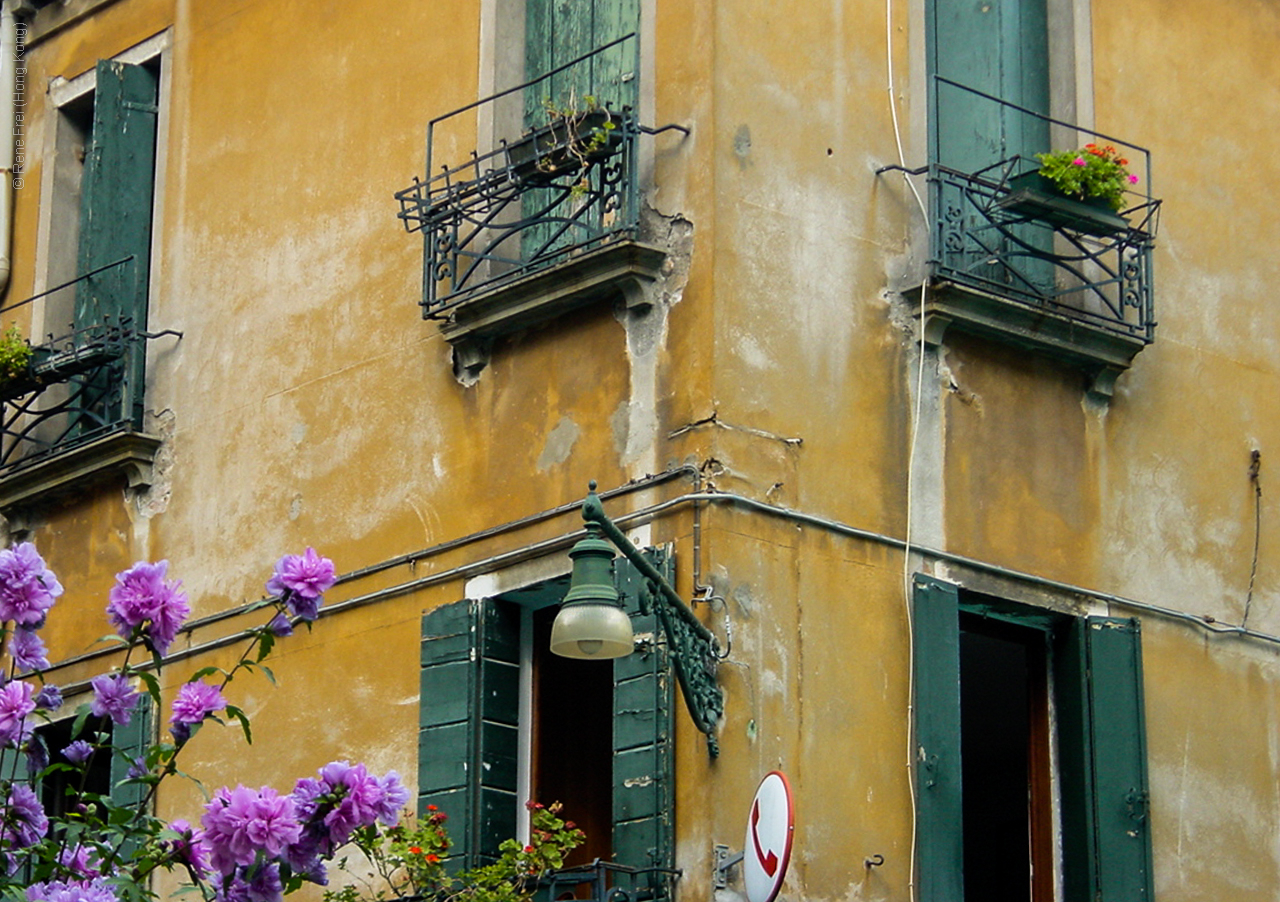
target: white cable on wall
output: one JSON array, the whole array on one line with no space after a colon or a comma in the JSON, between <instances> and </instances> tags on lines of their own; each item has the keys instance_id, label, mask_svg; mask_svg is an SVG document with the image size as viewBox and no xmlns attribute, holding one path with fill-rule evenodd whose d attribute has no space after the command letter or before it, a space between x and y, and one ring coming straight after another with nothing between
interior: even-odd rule
<instances>
[{"instance_id":1,"label":"white cable on wall","mask_svg":"<svg viewBox=\"0 0 1280 902\"><path fill-rule=\"evenodd\" d=\"M919 302L919 339L915 402L908 439L905 544L903 554L903 596L907 627L908 651L908 677L906 762L911 809L911 830L909 864L909 899L913 902L918 898L916 883L917 833L918 804L914 774L916 752L914 699L915 679L914 619L912 594L911 563L915 455L922 410L926 347L924 337L924 324L927 278L924 272L921 279ZM886 67L889 104L899 165L903 171L904 182L910 189L924 220L928 223L928 213L922 196L908 173L899 122L893 67L893 0L886 0Z\"/></svg>"}]
</instances>

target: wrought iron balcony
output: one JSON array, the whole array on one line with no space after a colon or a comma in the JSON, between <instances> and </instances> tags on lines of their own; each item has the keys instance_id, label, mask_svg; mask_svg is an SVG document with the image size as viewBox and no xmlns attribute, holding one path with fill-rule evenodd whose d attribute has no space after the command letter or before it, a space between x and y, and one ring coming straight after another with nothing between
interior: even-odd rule
<instances>
[{"instance_id":1,"label":"wrought iron balcony","mask_svg":"<svg viewBox=\"0 0 1280 902\"><path fill-rule=\"evenodd\" d=\"M663 902L674 898L674 887L681 874L678 870L658 867L638 868L597 859L590 864L547 872L539 878L539 886L534 898L535 902L554 902L566 898L581 902Z\"/></svg>"},{"instance_id":2,"label":"wrought iron balcony","mask_svg":"<svg viewBox=\"0 0 1280 902\"><path fill-rule=\"evenodd\" d=\"M427 128L427 178L395 194L406 231L424 233L424 278L422 304L424 317L438 320L450 341L495 335L543 319L611 290L622 291L629 304L641 303L633 284L656 277L662 253L636 243L639 222L638 137L643 131L635 110L637 68L635 35L624 36L535 79L432 119ZM454 147L478 146L462 159L454 158Z\"/></svg>"},{"instance_id":3,"label":"wrought iron balcony","mask_svg":"<svg viewBox=\"0 0 1280 902\"><path fill-rule=\"evenodd\" d=\"M130 280L133 260L130 256L14 305L11 309L76 288L75 321L63 335L49 335L43 343L35 344L28 372L0 386L0 511L51 488L81 483L102 471L129 471L131 485L144 481L137 467L149 465L159 440L142 432L145 340L154 336L140 329L132 317L109 313L113 297L112 285Z\"/></svg>"},{"instance_id":4,"label":"wrought iron balcony","mask_svg":"<svg viewBox=\"0 0 1280 902\"><path fill-rule=\"evenodd\" d=\"M935 134L933 158L928 168L931 210L930 285L926 307L926 338L938 344L947 328L959 328L1058 357L1087 371L1093 378L1091 392L1110 396L1115 378L1154 337L1152 258L1160 201L1152 195L1150 152L1122 141L1018 107L943 78L935 78L935 129L992 127L993 133L984 153L969 146L958 164L943 151L945 135ZM1061 196L1038 175L1040 164L1031 153L1080 148L1091 143L1115 148L1138 178L1120 211ZM1010 153L1011 144L1042 145L1024 153Z\"/></svg>"}]
</instances>

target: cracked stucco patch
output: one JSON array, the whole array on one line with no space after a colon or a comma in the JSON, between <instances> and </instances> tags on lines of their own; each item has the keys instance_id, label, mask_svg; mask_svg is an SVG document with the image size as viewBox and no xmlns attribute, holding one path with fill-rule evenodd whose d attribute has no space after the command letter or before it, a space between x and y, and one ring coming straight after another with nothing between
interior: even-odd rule
<instances>
[{"instance_id":1,"label":"cracked stucco patch","mask_svg":"<svg viewBox=\"0 0 1280 902\"><path fill-rule=\"evenodd\" d=\"M554 466L561 464L567 460L581 432L580 428L567 416L563 416L549 434L537 462L538 471L545 471Z\"/></svg>"}]
</instances>

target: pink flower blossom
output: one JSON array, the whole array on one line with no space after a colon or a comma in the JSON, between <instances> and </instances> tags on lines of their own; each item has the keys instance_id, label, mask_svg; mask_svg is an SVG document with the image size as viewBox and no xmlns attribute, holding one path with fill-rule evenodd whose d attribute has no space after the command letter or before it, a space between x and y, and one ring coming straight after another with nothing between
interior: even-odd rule
<instances>
[{"instance_id":1,"label":"pink flower blossom","mask_svg":"<svg viewBox=\"0 0 1280 902\"><path fill-rule=\"evenodd\" d=\"M202 722L204 718L215 712L227 708L227 702L218 687L200 681L184 683L179 689L173 704L171 723L192 725Z\"/></svg>"},{"instance_id":2,"label":"pink flower blossom","mask_svg":"<svg viewBox=\"0 0 1280 902\"><path fill-rule=\"evenodd\" d=\"M296 819L293 800L266 786L256 791L239 784L234 790L220 789L206 806L201 822L205 830L204 845L209 849L211 865L222 874L231 874L237 865L252 865L261 851L269 858L276 858L291 844L297 842L301 834L301 826Z\"/></svg>"},{"instance_id":3,"label":"pink flower blossom","mask_svg":"<svg viewBox=\"0 0 1280 902\"><path fill-rule=\"evenodd\" d=\"M1072 165L1078 166L1082 167L1087 165L1083 157L1078 156L1072 160Z\"/></svg>"},{"instance_id":4,"label":"pink flower blossom","mask_svg":"<svg viewBox=\"0 0 1280 902\"><path fill-rule=\"evenodd\" d=\"M1138 176L1134 174L1128 174L1128 180L1130 184L1137 184L1139 180Z\"/></svg>"},{"instance_id":5,"label":"pink flower blossom","mask_svg":"<svg viewBox=\"0 0 1280 902\"><path fill-rule=\"evenodd\" d=\"M16 626L8 648L10 654L19 669L33 671L46 669L50 666L47 657L47 649L37 632L33 629L23 626Z\"/></svg>"},{"instance_id":6,"label":"pink flower blossom","mask_svg":"<svg viewBox=\"0 0 1280 902\"><path fill-rule=\"evenodd\" d=\"M130 640L141 627L143 637L157 653L165 654L190 611L185 593L179 591L180 581L165 579L169 561L163 560L157 563L140 562L116 576L116 585L110 590L107 614L122 638Z\"/></svg>"},{"instance_id":7,"label":"pink flower blossom","mask_svg":"<svg viewBox=\"0 0 1280 902\"><path fill-rule=\"evenodd\" d=\"M336 581L336 571L332 561L320 555L309 546L302 555L285 555L276 562L273 575L266 584L266 591L272 595L281 596L292 613L307 621L315 620L318 615L318 605L323 595Z\"/></svg>"},{"instance_id":8,"label":"pink flower blossom","mask_svg":"<svg viewBox=\"0 0 1280 902\"><path fill-rule=\"evenodd\" d=\"M20 624L35 625L42 623L49 609L63 590L55 575L46 567L44 562L31 543L21 543L11 548L0 551L0 621L12 620Z\"/></svg>"},{"instance_id":9,"label":"pink flower blossom","mask_svg":"<svg viewBox=\"0 0 1280 902\"><path fill-rule=\"evenodd\" d=\"M21 744L29 738L33 728L28 722L28 716L37 708L33 698L33 688L30 683L14 680L0 688L0 745Z\"/></svg>"},{"instance_id":10,"label":"pink flower blossom","mask_svg":"<svg viewBox=\"0 0 1280 902\"><path fill-rule=\"evenodd\" d=\"M140 694L132 688L127 678L120 674L104 674L91 679L90 684L94 692L94 697L91 703L91 712L98 717L109 717L117 726L127 726L129 722Z\"/></svg>"}]
</instances>

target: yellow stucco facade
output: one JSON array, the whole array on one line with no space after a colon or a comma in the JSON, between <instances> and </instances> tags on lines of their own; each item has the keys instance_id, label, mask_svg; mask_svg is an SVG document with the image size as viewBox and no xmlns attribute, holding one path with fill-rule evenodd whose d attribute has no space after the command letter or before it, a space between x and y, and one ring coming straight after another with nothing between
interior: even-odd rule
<instances>
[{"instance_id":1,"label":"yellow stucco facade","mask_svg":"<svg viewBox=\"0 0 1280 902\"><path fill-rule=\"evenodd\" d=\"M462 599L484 599L566 573L588 479L595 479L638 543L672 549L677 591L693 598L696 577L716 598L694 608L728 653L716 672L726 702L714 761L676 694L671 819L682 902L737 902L740 880L712 889L712 846L740 848L752 792L770 769L787 773L797 806L794 853L781 896L789 902L935 899L914 859L913 574L1070 618L1106 615L1140 620L1153 896L1161 902L1273 900L1280 892L1280 539L1269 482L1280 439L1280 313L1266 298L1277 268L1267 251L1280 168L1271 137L1280 13L1267 3L1049 0L1050 46L1072 48L1071 120L1151 150L1160 210L1153 255L1154 338L1101 398L1078 367L1010 342L948 329L939 345L920 343L920 286L931 258L928 177L881 169L930 161L929 9L924 2L639 2L639 123L688 129L636 135L641 239L666 255L637 310L611 295L496 337L478 373L462 378L438 321L422 318L423 240L397 223L394 194L422 174L427 121L497 90L520 0L390 0L376 6L291 0L54 0L25 17L24 173L15 197L4 317L38 342L55 327L51 300L11 306L54 287L50 262L66 250L53 213L60 99L72 96L96 63L144 46L159 83L143 431L162 440L136 487L114 470L15 503L5 512L13 540L32 540L68 589L44 630L55 664L47 679L76 690L113 661L96 646L112 576L137 560L167 559L192 600L195 627L178 638L163 679L167 698L194 668L229 665L276 557L312 546L334 559L341 577L313 628L282 642L271 665L277 680L238 678L230 694L255 722L252 747L234 730L201 732L183 765L209 788L240 782L284 788L332 759L360 760L417 784L422 615ZM158 797L159 814L195 818L200 792L176 782ZM462 157L487 139L465 129L443 152ZM1069 901L1059 836L1053 897ZM23 480L20 454L0 484Z\"/></svg>"}]
</instances>

